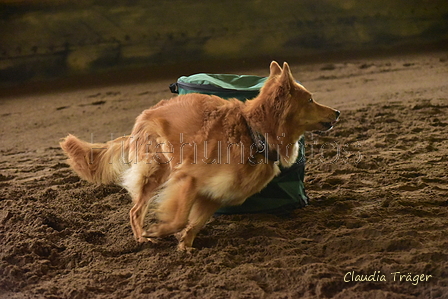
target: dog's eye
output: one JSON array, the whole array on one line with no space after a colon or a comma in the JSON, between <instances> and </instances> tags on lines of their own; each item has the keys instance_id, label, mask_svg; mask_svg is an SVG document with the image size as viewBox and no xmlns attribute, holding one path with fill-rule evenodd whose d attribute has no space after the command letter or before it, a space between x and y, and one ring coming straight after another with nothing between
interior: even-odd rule
<instances>
[{"instance_id":1,"label":"dog's eye","mask_svg":"<svg viewBox=\"0 0 448 299\"><path fill-rule=\"evenodd\" d=\"M312 103L313 101L313 99L311 97L309 100L309 103Z\"/></svg>"}]
</instances>

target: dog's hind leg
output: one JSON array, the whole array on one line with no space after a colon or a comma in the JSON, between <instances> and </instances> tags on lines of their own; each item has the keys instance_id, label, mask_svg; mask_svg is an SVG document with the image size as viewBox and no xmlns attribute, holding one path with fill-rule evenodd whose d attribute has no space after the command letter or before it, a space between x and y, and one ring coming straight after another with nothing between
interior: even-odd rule
<instances>
[{"instance_id":1,"label":"dog's hind leg","mask_svg":"<svg viewBox=\"0 0 448 299\"><path fill-rule=\"evenodd\" d=\"M187 175L182 175L171 179L168 181L164 191L159 195L163 199L158 208L158 217L161 222L162 223L154 225L142 236L147 237L161 237L176 233L186 227L191 209L197 197L197 187L195 178Z\"/></svg>"},{"instance_id":2,"label":"dog's hind leg","mask_svg":"<svg viewBox=\"0 0 448 299\"><path fill-rule=\"evenodd\" d=\"M130 221L133 232L135 239L139 242L152 241L149 239L142 236L146 233L143 228L145 215L146 215L150 202L153 197L153 190L152 186L145 186L144 190L140 193L133 199L134 205L131 209L129 214L130 216Z\"/></svg>"},{"instance_id":3,"label":"dog's hind leg","mask_svg":"<svg viewBox=\"0 0 448 299\"><path fill-rule=\"evenodd\" d=\"M200 197L195 201L189 216L189 221L188 226L179 234L178 241L179 239L178 250L181 251L191 251L193 242L197 234L207 222L210 218L220 207L220 203L213 201Z\"/></svg>"},{"instance_id":4,"label":"dog's hind leg","mask_svg":"<svg viewBox=\"0 0 448 299\"><path fill-rule=\"evenodd\" d=\"M154 199L157 188L163 183L167 174L167 170L161 167L151 167L142 163L138 165L133 165L131 169L124 175L124 180L123 185L131 194L134 205L130 211L129 215L130 217L130 222L135 239L139 242L144 242L149 240L142 235L146 232L143 230L145 216L149 206Z\"/></svg>"}]
</instances>

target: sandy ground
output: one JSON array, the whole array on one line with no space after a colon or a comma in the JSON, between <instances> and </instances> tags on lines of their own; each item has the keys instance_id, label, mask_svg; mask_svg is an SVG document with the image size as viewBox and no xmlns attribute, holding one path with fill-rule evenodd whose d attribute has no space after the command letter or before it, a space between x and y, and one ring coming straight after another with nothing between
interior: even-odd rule
<instances>
[{"instance_id":1,"label":"sandy ground","mask_svg":"<svg viewBox=\"0 0 448 299\"><path fill-rule=\"evenodd\" d=\"M290 216L256 215L215 216L199 234L192 255L176 252L176 239L167 237L156 244L136 244L127 219L131 203L126 191L114 186L97 186L81 181L69 170L57 141L70 132L84 139L101 142L130 132L135 117L144 109L160 100L171 96L167 87L177 76L169 80L85 88L42 94L4 97L0 99L1 139L0 182L0 298L302 298L448 298L448 130L448 51L376 58L342 59L336 61L292 65L294 76L315 94L315 100L342 110L341 121L332 131L321 135L307 134L307 164L306 187L311 200L310 206L291 212ZM269 61L259 67L241 73L267 75Z\"/></svg>"}]
</instances>

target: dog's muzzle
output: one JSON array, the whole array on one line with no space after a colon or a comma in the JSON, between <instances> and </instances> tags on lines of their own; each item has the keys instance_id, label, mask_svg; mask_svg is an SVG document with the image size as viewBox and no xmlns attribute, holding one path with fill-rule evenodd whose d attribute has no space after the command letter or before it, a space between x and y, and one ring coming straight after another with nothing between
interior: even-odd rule
<instances>
[{"instance_id":1,"label":"dog's muzzle","mask_svg":"<svg viewBox=\"0 0 448 299\"><path fill-rule=\"evenodd\" d=\"M320 123L323 129L320 131L327 131L333 128L334 125L338 122L340 114L340 111L336 110L335 113L335 120L334 120L330 122L322 122Z\"/></svg>"}]
</instances>

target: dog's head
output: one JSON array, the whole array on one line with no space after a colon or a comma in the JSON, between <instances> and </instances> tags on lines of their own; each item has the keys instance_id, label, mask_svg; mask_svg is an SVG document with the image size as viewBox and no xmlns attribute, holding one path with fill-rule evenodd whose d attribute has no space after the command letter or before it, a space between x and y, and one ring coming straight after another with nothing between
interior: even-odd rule
<instances>
[{"instance_id":1,"label":"dog's head","mask_svg":"<svg viewBox=\"0 0 448 299\"><path fill-rule=\"evenodd\" d=\"M306 131L326 131L332 128L338 120L340 113L338 110L320 104L315 101L311 93L304 87L295 81L290 70L289 65L285 62L282 69L277 62L273 61L270 66L270 76L262 91L268 95L274 102L274 106L283 110L282 114L285 122L295 127L297 131L305 132Z\"/></svg>"}]
</instances>

